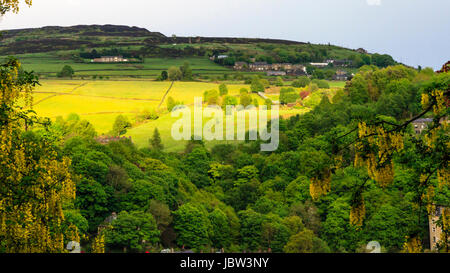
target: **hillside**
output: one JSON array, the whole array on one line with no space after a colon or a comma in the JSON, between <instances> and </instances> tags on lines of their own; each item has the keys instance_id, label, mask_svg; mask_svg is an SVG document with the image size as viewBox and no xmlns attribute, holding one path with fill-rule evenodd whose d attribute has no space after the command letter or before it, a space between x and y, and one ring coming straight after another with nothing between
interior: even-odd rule
<instances>
[{"instance_id":1,"label":"hillside","mask_svg":"<svg viewBox=\"0 0 450 273\"><path fill-rule=\"evenodd\" d=\"M300 45L308 45L307 43L294 41L274 39L245 38L227 37L168 37L158 32L152 32L144 28L114 25L78 25L68 27L50 26L39 28L35 28L8 30L1 31L0 44L0 52L2 55L46 52L55 50L55 45L57 50L67 50L76 49L82 45L92 47L135 45L147 46L151 45L168 44L190 44L194 45L205 44L228 44L239 45L265 43L269 44L299 46ZM350 52L354 52L353 50L341 48Z\"/></svg>"},{"instance_id":2,"label":"hillside","mask_svg":"<svg viewBox=\"0 0 450 273\"><path fill-rule=\"evenodd\" d=\"M12 55L20 59L25 69L35 71L40 77L55 77L64 65L69 65L75 70L75 76L80 78L93 77L150 78L154 79L171 66L180 66L185 62L189 62L195 75L204 79L213 79L228 74L225 78L231 75L266 74L256 71L244 70L234 72L233 67L237 61L249 63L257 62L301 64L307 66L312 62L321 63L327 60L339 60L350 64L338 67L328 66L320 69L327 75L323 78L330 79L338 69L345 69L345 73L354 73L363 65L373 65L384 67L397 63L389 55L369 54L362 49L354 50L331 45L321 45L292 41L272 39L214 37L168 37L158 32L153 32L143 28L136 27L109 25L79 25L68 27L51 26L39 28L8 30L0 32L0 60ZM122 56L128 59L128 63L93 63L93 60L102 56ZM221 55L227 58L216 58Z\"/></svg>"}]
</instances>

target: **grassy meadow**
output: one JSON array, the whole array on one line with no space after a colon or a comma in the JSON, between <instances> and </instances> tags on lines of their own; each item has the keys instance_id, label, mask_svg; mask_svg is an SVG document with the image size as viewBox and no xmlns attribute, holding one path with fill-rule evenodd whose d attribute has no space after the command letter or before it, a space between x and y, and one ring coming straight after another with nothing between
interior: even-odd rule
<instances>
[{"instance_id":1,"label":"grassy meadow","mask_svg":"<svg viewBox=\"0 0 450 273\"><path fill-rule=\"evenodd\" d=\"M122 115L127 116L133 126L127 133L139 147L146 147L155 127L160 131L163 142L167 151L181 151L184 147L186 141L176 141L172 139L171 134L172 125L179 118L173 118L167 110L166 101L170 96L192 109L195 97L202 97L204 91L214 89L218 90L219 83L189 82L175 82L159 109L160 103L171 84L170 82L161 82L146 80L97 80L42 80L40 85L35 89L33 97L33 108L39 116L49 117L53 119L59 116L65 117L71 113L75 113L92 123L99 135L106 134L110 131L117 116ZM280 115L286 117L307 112L310 107L297 107L291 108L280 106ZM156 120L143 122L138 120L137 116L144 111L150 111L155 109L160 117ZM248 84L227 84L229 95L239 97L239 92L241 88L251 89ZM314 100L315 105L324 94L332 95L334 88L330 90L319 90L304 100ZM252 93L252 99L257 99L260 105L264 103L263 99ZM270 98L277 99L277 94L270 94ZM218 142L213 141L206 144L210 146ZM204 118L203 123L209 121Z\"/></svg>"}]
</instances>

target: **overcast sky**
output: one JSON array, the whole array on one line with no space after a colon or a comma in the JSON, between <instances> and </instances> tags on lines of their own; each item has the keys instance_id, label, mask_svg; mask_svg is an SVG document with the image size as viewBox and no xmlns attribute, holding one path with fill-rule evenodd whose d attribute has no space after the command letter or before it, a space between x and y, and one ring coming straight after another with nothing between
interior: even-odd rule
<instances>
[{"instance_id":1,"label":"overcast sky","mask_svg":"<svg viewBox=\"0 0 450 273\"><path fill-rule=\"evenodd\" d=\"M430 66L437 69L450 59L450 0L220 0L102 0L34 0L32 8L24 7L18 15L8 14L1 19L0 30L21 28L38 27L51 25L67 26L81 24L117 24L143 27L153 31L157 31L169 36L173 34L179 35L275 38L317 43L330 43L351 48L363 47L370 52L385 53L392 55L396 60L414 66Z\"/></svg>"}]
</instances>

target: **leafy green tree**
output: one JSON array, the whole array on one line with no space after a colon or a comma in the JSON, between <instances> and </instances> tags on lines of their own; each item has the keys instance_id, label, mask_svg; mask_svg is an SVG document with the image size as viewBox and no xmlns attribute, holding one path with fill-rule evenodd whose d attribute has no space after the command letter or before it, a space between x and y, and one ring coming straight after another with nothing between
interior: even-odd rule
<instances>
[{"instance_id":1,"label":"leafy green tree","mask_svg":"<svg viewBox=\"0 0 450 273\"><path fill-rule=\"evenodd\" d=\"M305 229L304 230L291 237L286 245L285 244L284 251L287 253L329 253L330 249L324 241L317 237L315 235L311 230Z\"/></svg>"},{"instance_id":2,"label":"leafy green tree","mask_svg":"<svg viewBox=\"0 0 450 273\"><path fill-rule=\"evenodd\" d=\"M179 101L176 101L172 98L174 97L169 96L166 103L167 104L167 108L170 113L175 107L179 105L183 105L183 103Z\"/></svg>"},{"instance_id":3,"label":"leafy green tree","mask_svg":"<svg viewBox=\"0 0 450 273\"><path fill-rule=\"evenodd\" d=\"M66 77L64 78L68 78L70 77L71 79L74 74L75 73L72 67L68 65L65 65L59 73L58 71L57 77L61 78Z\"/></svg>"},{"instance_id":4,"label":"leafy green tree","mask_svg":"<svg viewBox=\"0 0 450 273\"><path fill-rule=\"evenodd\" d=\"M224 84L222 84L219 86L220 96L224 96L228 95L228 87Z\"/></svg>"},{"instance_id":5,"label":"leafy green tree","mask_svg":"<svg viewBox=\"0 0 450 273\"><path fill-rule=\"evenodd\" d=\"M168 79L172 81L178 81L183 79L183 72L178 68L173 66L169 68L168 73Z\"/></svg>"},{"instance_id":6,"label":"leafy green tree","mask_svg":"<svg viewBox=\"0 0 450 273\"><path fill-rule=\"evenodd\" d=\"M226 96L223 101L222 104L222 108L225 109L226 109L226 106L236 106L238 103L238 101L236 97L232 96Z\"/></svg>"},{"instance_id":7,"label":"leafy green tree","mask_svg":"<svg viewBox=\"0 0 450 273\"><path fill-rule=\"evenodd\" d=\"M185 157L184 161L187 171L189 179L198 187L201 188L208 186L211 183L208 172L210 168L210 156L206 148L201 146L197 146L199 147L194 147L192 151Z\"/></svg>"},{"instance_id":8,"label":"leafy green tree","mask_svg":"<svg viewBox=\"0 0 450 273\"><path fill-rule=\"evenodd\" d=\"M277 77L276 82L276 84L274 85L281 87L282 85L283 87L285 83L284 82L282 78L281 77Z\"/></svg>"},{"instance_id":9,"label":"leafy green tree","mask_svg":"<svg viewBox=\"0 0 450 273\"><path fill-rule=\"evenodd\" d=\"M173 220L169 206L157 200L151 200L149 206L148 212L152 214L157 224L159 230L160 230L162 234L172 222Z\"/></svg>"},{"instance_id":10,"label":"leafy green tree","mask_svg":"<svg viewBox=\"0 0 450 273\"><path fill-rule=\"evenodd\" d=\"M349 216L350 211L351 207L342 197L333 202L328 209L327 217L323 224L322 231L325 239L332 250L341 252L348 251L354 251L358 247L358 243L360 235L360 233L355 226L350 225Z\"/></svg>"},{"instance_id":11,"label":"leafy green tree","mask_svg":"<svg viewBox=\"0 0 450 273\"><path fill-rule=\"evenodd\" d=\"M393 58L389 55L386 54L382 55L374 53L371 57L372 64L376 65L376 66L385 68L386 67L395 65L396 63Z\"/></svg>"},{"instance_id":12,"label":"leafy green tree","mask_svg":"<svg viewBox=\"0 0 450 273\"><path fill-rule=\"evenodd\" d=\"M264 247L269 248L274 252L278 253L283 251L283 248L287 242L290 236L290 231L286 226L282 224L278 215L270 215L270 213L262 224L261 229L261 237Z\"/></svg>"},{"instance_id":13,"label":"leafy green tree","mask_svg":"<svg viewBox=\"0 0 450 273\"><path fill-rule=\"evenodd\" d=\"M323 79L325 78L325 74L324 74L323 70L316 69L316 71L315 69L312 75L313 78L318 79Z\"/></svg>"},{"instance_id":14,"label":"leafy green tree","mask_svg":"<svg viewBox=\"0 0 450 273\"><path fill-rule=\"evenodd\" d=\"M240 105L241 105L245 107L246 107L252 104L252 99L250 94L246 93L241 93L240 98Z\"/></svg>"},{"instance_id":15,"label":"leafy green tree","mask_svg":"<svg viewBox=\"0 0 450 273\"><path fill-rule=\"evenodd\" d=\"M268 110L271 110L273 102L271 101L273 100L267 99L266 99L264 103L264 105L266 105Z\"/></svg>"},{"instance_id":16,"label":"leafy green tree","mask_svg":"<svg viewBox=\"0 0 450 273\"><path fill-rule=\"evenodd\" d=\"M126 134L127 130L128 129L132 126L127 117L122 115L118 115L120 116L117 116L113 125L113 130L112 128L111 134L115 136L120 136Z\"/></svg>"},{"instance_id":17,"label":"leafy green tree","mask_svg":"<svg viewBox=\"0 0 450 273\"><path fill-rule=\"evenodd\" d=\"M305 76L303 76L299 77L296 81L295 79L292 83L293 88L294 87L301 88L305 87L310 84L310 80L309 78Z\"/></svg>"},{"instance_id":18,"label":"leafy green tree","mask_svg":"<svg viewBox=\"0 0 450 273\"><path fill-rule=\"evenodd\" d=\"M153 134L153 136L150 140L151 147L155 150L160 151L162 151L164 148L159 131L156 127Z\"/></svg>"},{"instance_id":19,"label":"leafy green tree","mask_svg":"<svg viewBox=\"0 0 450 273\"><path fill-rule=\"evenodd\" d=\"M165 81L169 78L168 73L167 71L162 71L159 77L158 76L158 80L163 81Z\"/></svg>"},{"instance_id":20,"label":"leafy green tree","mask_svg":"<svg viewBox=\"0 0 450 273\"><path fill-rule=\"evenodd\" d=\"M219 101L219 93L218 91L213 89L214 90L205 91L203 95L204 95L204 101L208 103L208 105L218 105Z\"/></svg>"},{"instance_id":21,"label":"leafy green tree","mask_svg":"<svg viewBox=\"0 0 450 273\"><path fill-rule=\"evenodd\" d=\"M183 66L180 67L180 70L182 74L182 79L185 81L189 81L193 80L193 76L192 71L188 62L184 62Z\"/></svg>"},{"instance_id":22,"label":"leafy green tree","mask_svg":"<svg viewBox=\"0 0 450 273\"><path fill-rule=\"evenodd\" d=\"M109 171L106 177L106 184L112 187L115 191L115 193L119 193L119 194L128 192L132 185L129 177L126 171L126 170L119 166L115 165L111 165L109 168Z\"/></svg>"},{"instance_id":23,"label":"leafy green tree","mask_svg":"<svg viewBox=\"0 0 450 273\"><path fill-rule=\"evenodd\" d=\"M78 182L76 186L77 193L77 197L75 203L76 206L80 211L84 218L88 219L89 227L89 231L95 231L100 223L107 217L109 204L108 203L109 196L105 191L101 184L92 179L84 178Z\"/></svg>"},{"instance_id":24,"label":"leafy green tree","mask_svg":"<svg viewBox=\"0 0 450 273\"><path fill-rule=\"evenodd\" d=\"M259 78L258 77L254 77L252 80L251 85L251 92L256 93L260 92L264 92L265 90L265 88L263 84Z\"/></svg>"},{"instance_id":25,"label":"leafy green tree","mask_svg":"<svg viewBox=\"0 0 450 273\"><path fill-rule=\"evenodd\" d=\"M265 218L264 215L258 213L250 209L244 210L238 213L240 219L241 225L241 232L242 248L249 250L254 250L254 251L258 250L261 246L262 224Z\"/></svg>"},{"instance_id":26,"label":"leafy green tree","mask_svg":"<svg viewBox=\"0 0 450 273\"><path fill-rule=\"evenodd\" d=\"M211 234L211 224L206 211L199 207L189 203L183 205L177 210L173 212L174 218L174 227L178 235L176 240L178 245L197 249L199 247L208 245L210 242L209 238Z\"/></svg>"},{"instance_id":27,"label":"leafy green tree","mask_svg":"<svg viewBox=\"0 0 450 273\"><path fill-rule=\"evenodd\" d=\"M146 246L159 242L160 231L157 228L155 220L151 214L140 211L132 211L129 213L124 211L118 214L117 219L112 222L112 228L106 230L105 240L107 245L114 248L119 247L123 248L124 252L130 251L135 252L143 252Z\"/></svg>"},{"instance_id":28,"label":"leafy green tree","mask_svg":"<svg viewBox=\"0 0 450 273\"><path fill-rule=\"evenodd\" d=\"M297 101L300 97L298 93L292 88L282 88L280 91L280 103L283 104L293 103Z\"/></svg>"},{"instance_id":29,"label":"leafy green tree","mask_svg":"<svg viewBox=\"0 0 450 273\"><path fill-rule=\"evenodd\" d=\"M163 187L152 181L148 180L141 179L133 182L132 187L127 195L126 201L127 199L126 210L138 210L147 211L150 205L151 200L155 200L164 201L165 195Z\"/></svg>"},{"instance_id":30,"label":"leafy green tree","mask_svg":"<svg viewBox=\"0 0 450 273\"><path fill-rule=\"evenodd\" d=\"M213 212L209 214L209 219L211 223L212 227L211 237L211 241L214 247L221 248L226 248L230 246L232 242L232 237L230 224L227 216L223 211L218 208L216 208Z\"/></svg>"},{"instance_id":31,"label":"leafy green tree","mask_svg":"<svg viewBox=\"0 0 450 273\"><path fill-rule=\"evenodd\" d=\"M323 80L318 80L316 79L312 81L313 83L317 84L318 87L322 89L329 89L330 87L327 81Z\"/></svg>"}]
</instances>

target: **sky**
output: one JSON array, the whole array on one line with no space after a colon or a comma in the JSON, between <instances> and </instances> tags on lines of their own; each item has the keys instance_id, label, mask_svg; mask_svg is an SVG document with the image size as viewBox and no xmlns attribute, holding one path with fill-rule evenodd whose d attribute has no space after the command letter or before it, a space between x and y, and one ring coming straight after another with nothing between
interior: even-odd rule
<instances>
[{"instance_id":1,"label":"sky","mask_svg":"<svg viewBox=\"0 0 450 273\"><path fill-rule=\"evenodd\" d=\"M113 24L143 27L151 31L160 32L168 36L174 34L178 36L209 36L232 37L273 38L325 44L329 43L354 49L362 47L372 53L391 54L397 61L413 66L432 67L436 70L441 68L444 63L450 60L450 0L219 0L78 0L34 0L31 8L23 6L18 15L9 13L0 19L0 30L49 26L68 26L82 24Z\"/></svg>"}]
</instances>

